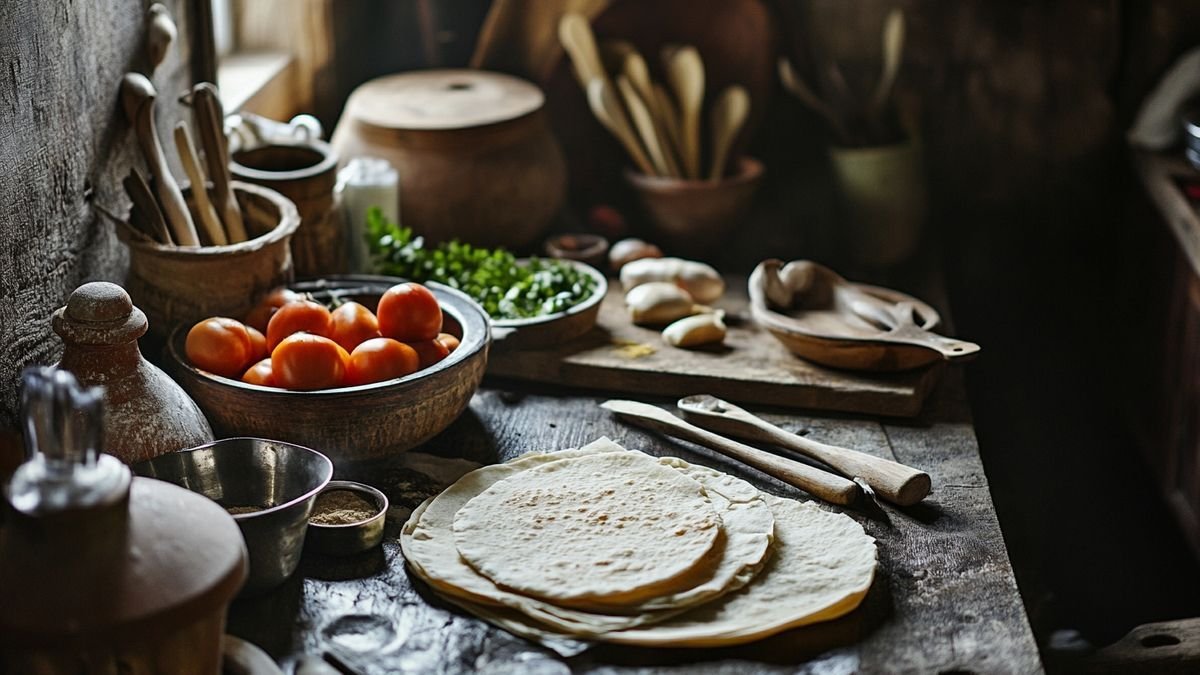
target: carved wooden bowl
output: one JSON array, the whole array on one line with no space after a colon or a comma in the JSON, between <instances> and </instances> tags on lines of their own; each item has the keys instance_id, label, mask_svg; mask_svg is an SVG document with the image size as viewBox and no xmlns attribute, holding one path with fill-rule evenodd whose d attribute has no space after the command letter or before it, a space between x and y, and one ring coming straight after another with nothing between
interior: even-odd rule
<instances>
[{"instance_id":1,"label":"carved wooden bowl","mask_svg":"<svg viewBox=\"0 0 1200 675\"><path fill-rule=\"evenodd\" d=\"M254 385L195 369L186 361L184 346L189 325L181 326L172 333L167 348L174 375L206 414L217 437L250 436L285 441L312 448L330 457L336 465L378 459L416 447L444 430L465 410L485 371L491 334L487 315L478 304L460 292L437 283L427 283L443 309L443 331L460 337L460 346L439 363L398 379L371 384L314 391L292 391ZM312 293L319 302L336 295L374 308L383 292L402 279L363 275L332 278L294 284L293 290Z\"/></svg>"}]
</instances>

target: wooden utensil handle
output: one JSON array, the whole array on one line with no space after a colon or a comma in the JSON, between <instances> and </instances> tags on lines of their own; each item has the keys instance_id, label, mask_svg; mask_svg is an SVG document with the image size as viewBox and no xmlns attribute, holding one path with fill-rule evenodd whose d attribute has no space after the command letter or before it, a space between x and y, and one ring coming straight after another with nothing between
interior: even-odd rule
<instances>
[{"instance_id":1,"label":"wooden utensil handle","mask_svg":"<svg viewBox=\"0 0 1200 675\"><path fill-rule=\"evenodd\" d=\"M696 423L721 432L793 449L821 462L848 476L863 478L880 496L890 502L904 506L915 504L925 498L931 492L931 479L927 473L894 461L846 448L824 444L786 431L751 415L727 420L712 416L695 416Z\"/></svg>"},{"instance_id":2,"label":"wooden utensil handle","mask_svg":"<svg viewBox=\"0 0 1200 675\"><path fill-rule=\"evenodd\" d=\"M154 126L152 101L145 101L138 109L135 121L135 130L150 172L155 179L154 190L166 222L170 228L173 239L179 246L200 246L194 225L182 194L169 169Z\"/></svg>"},{"instance_id":3,"label":"wooden utensil handle","mask_svg":"<svg viewBox=\"0 0 1200 675\"><path fill-rule=\"evenodd\" d=\"M860 495L860 488L851 481L810 466L736 442L695 426L655 406L629 401L616 401L617 407L603 406L614 411L635 424L678 438L695 442L760 470L829 503L846 506L854 503Z\"/></svg>"}]
</instances>

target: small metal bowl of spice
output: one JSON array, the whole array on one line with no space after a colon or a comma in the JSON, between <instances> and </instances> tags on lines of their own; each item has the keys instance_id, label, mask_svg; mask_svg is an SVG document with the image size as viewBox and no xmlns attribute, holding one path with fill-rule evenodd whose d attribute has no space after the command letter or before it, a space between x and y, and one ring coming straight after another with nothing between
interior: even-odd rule
<instances>
[{"instance_id":1,"label":"small metal bowl of spice","mask_svg":"<svg viewBox=\"0 0 1200 675\"><path fill-rule=\"evenodd\" d=\"M311 550L328 555L350 555L370 549L381 542L389 503L387 497L380 491L367 485L351 481L333 480L318 494L308 521L307 545Z\"/></svg>"}]
</instances>

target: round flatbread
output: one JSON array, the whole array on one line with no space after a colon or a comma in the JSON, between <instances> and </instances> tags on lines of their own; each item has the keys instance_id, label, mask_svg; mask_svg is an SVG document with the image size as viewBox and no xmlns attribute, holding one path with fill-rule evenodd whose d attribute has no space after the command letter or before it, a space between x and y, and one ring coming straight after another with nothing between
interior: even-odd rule
<instances>
[{"instance_id":1,"label":"round flatbread","mask_svg":"<svg viewBox=\"0 0 1200 675\"><path fill-rule=\"evenodd\" d=\"M462 505L497 481L531 467L562 459L606 452L630 452L605 438L582 448L546 454L528 454L510 462L480 468L416 509L402 530L400 542L411 571L443 595L457 603L477 608L489 605L499 613L522 613L549 629L565 635L587 637L657 621L745 585L758 572L769 553L774 530L774 518L762 495L749 483L708 468L693 465L675 458L663 458L658 461L684 473L702 484L723 521L724 551L712 577L685 591L654 598L621 614L598 613L562 607L501 589L466 564L457 553L450 528L455 513Z\"/></svg>"},{"instance_id":2,"label":"round flatbread","mask_svg":"<svg viewBox=\"0 0 1200 675\"><path fill-rule=\"evenodd\" d=\"M457 551L468 564L502 588L560 605L588 609L626 606L688 588L711 575L720 555L721 521L700 483L642 453L601 453L547 463L502 479L469 501L454 517L453 529Z\"/></svg>"},{"instance_id":3,"label":"round flatbread","mask_svg":"<svg viewBox=\"0 0 1200 675\"><path fill-rule=\"evenodd\" d=\"M850 517L825 511L812 504L766 496L776 519L775 552L752 582L734 592L658 623L596 635L595 639L617 643L658 647L718 647L752 642L792 628L835 619L858 607L873 582L876 559L875 541ZM519 614L494 607L476 605L466 600L455 602L466 610L511 632L540 642L552 642L564 636Z\"/></svg>"}]
</instances>

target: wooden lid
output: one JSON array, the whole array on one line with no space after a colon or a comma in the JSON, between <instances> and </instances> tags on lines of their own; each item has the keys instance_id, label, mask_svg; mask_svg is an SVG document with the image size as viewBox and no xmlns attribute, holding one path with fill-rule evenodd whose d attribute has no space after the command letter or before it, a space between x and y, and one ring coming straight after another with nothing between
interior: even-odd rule
<instances>
[{"instance_id":1,"label":"wooden lid","mask_svg":"<svg viewBox=\"0 0 1200 675\"><path fill-rule=\"evenodd\" d=\"M506 122L525 116L541 108L544 100L541 90L529 82L504 74L475 70L460 69L456 70L426 70L387 76L370 81L355 90L347 105L347 113L354 119L369 126L392 130L449 130L470 128Z\"/></svg>"}]
</instances>

